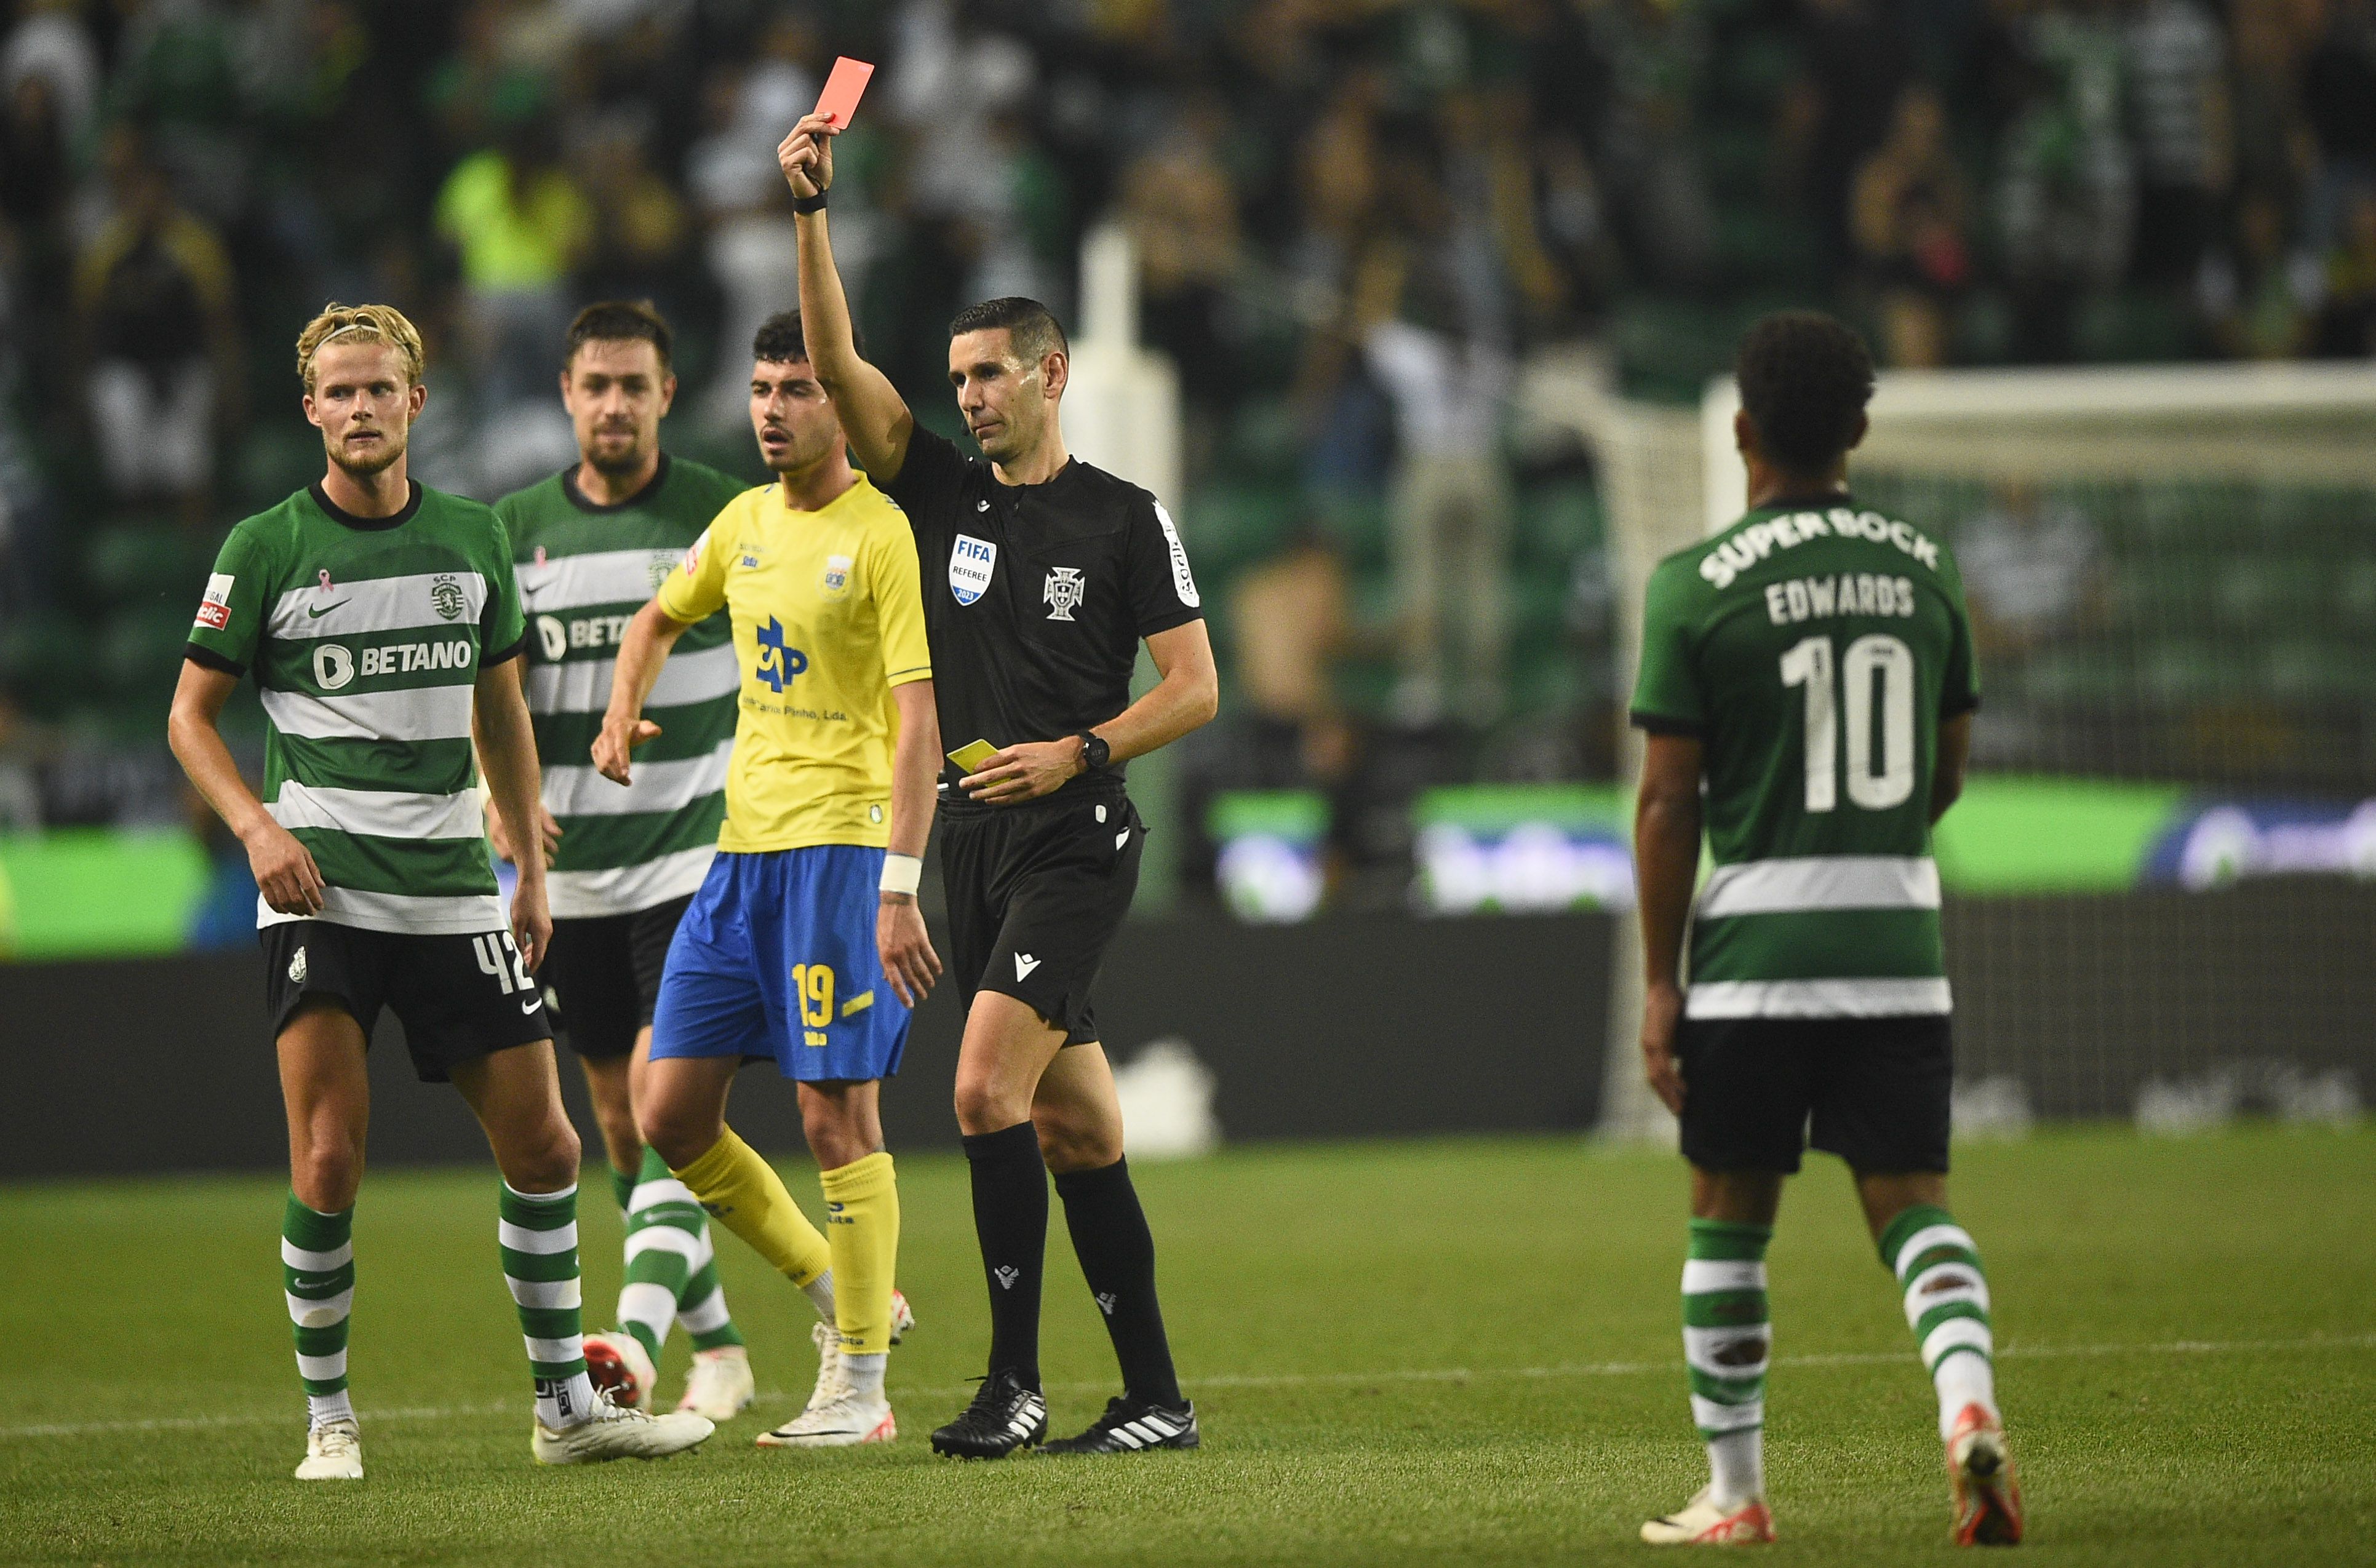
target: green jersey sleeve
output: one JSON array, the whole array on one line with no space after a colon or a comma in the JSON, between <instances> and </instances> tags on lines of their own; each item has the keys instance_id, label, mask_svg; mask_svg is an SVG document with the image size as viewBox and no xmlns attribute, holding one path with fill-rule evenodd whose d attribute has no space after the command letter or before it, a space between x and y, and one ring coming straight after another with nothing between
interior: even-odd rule
<instances>
[{"instance_id":1,"label":"green jersey sleeve","mask_svg":"<svg viewBox=\"0 0 2376 1568\"><path fill-rule=\"evenodd\" d=\"M255 659L276 594L270 552L249 525L236 527L223 542L196 612L188 641L190 656L205 665L233 674L244 674Z\"/></svg>"},{"instance_id":2,"label":"green jersey sleeve","mask_svg":"<svg viewBox=\"0 0 2376 1568\"><path fill-rule=\"evenodd\" d=\"M493 534L489 570L489 589L481 627L481 667L506 659L523 651L525 641L525 618L507 528L498 519Z\"/></svg>"},{"instance_id":3,"label":"green jersey sleeve","mask_svg":"<svg viewBox=\"0 0 2376 1568\"><path fill-rule=\"evenodd\" d=\"M1688 559L1677 558L1661 564L1652 575L1645 594L1640 668L1631 707L1632 721L1648 732L1705 735L1707 726L1706 708L1699 672L1694 666L1692 608L1694 582L1687 572Z\"/></svg>"}]
</instances>

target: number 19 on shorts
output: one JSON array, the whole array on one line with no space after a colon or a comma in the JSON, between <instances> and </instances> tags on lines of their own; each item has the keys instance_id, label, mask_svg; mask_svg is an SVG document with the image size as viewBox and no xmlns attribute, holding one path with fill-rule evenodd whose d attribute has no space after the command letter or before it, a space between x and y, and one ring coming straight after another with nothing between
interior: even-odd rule
<instances>
[{"instance_id":1,"label":"number 19 on shorts","mask_svg":"<svg viewBox=\"0 0 2376 1568\"><path fill-rule=\"evenodd\" d=\"M1874 633L1854 640L1837 660L1838 691L1835 697L1834 643L1827 636L1804 638L1780 657L1780 678L1785 687L1804 686L1805 811L1829 814L1835 806L1844 748L1847 794L1861 809L1884 812L1907 802L1915 784L1915 661L1911 649L1896 636ZM1878 694L1878 757L1875 743L1876 690Z\"/></svg>"},{"instance_id":2,"label":"number 19 on shorts","mask_svg":"<svg viewBox=\"0 0 2376 1568\"><path fill-rule=\"evenodd\" d=\"M791 968L795 994L800 1003L804 1031L804 1042L807 1046L822 1048L829 1044L826 1028L834 1016L835 975L831 967L824 964L799 964Z\"/></svg>"}]
</instances>

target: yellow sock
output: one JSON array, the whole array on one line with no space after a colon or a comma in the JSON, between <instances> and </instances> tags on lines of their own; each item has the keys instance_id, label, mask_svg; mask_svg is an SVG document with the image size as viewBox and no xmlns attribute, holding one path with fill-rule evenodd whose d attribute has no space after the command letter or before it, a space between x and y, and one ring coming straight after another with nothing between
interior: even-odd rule
<instances>
[{"instance_id":1,"label":"yellow sock","mask_svg":"<svg viewBox=\"0 0 2376 1568\"><path fill-rule=\"evenodd\" d=\"M893 1159L887 1152L879 1152L820 1174L828 1214L828 1235L835 1278L835 1317L844 1353L863 1355L887 1352L890 1340L891 1296L895 1281L900 1216Z\"/></svg>"},{"instance_id":2,"label":"yellow sock","mask_svg":"<svg viewBox=\"0 0 2376 1568\"><path fill-rule=\"evenodd\" d=\"M730 1128L717 1144L683 1169L672 1169L672 1174L686 1186L712 1218L754 1248L769 1264L802 1288L816 1280L834 1262L832 1248L797 1206L776 1171Z\"/></svg>"}]
</instances>

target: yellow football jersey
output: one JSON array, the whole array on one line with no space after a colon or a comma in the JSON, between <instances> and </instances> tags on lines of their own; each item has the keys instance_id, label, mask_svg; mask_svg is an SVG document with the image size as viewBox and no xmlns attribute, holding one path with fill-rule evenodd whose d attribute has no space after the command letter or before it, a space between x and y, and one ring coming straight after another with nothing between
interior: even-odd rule
<instances>
[{"instance_id":1,"label":"yellow football jersey","mask_svg":"<svg viewBox=\"0 0 2376 1568\"><path fill-rule=\"evenodd\" d=\"M907 519L861 475L852 488L815 513L790 509L778 484L751 490L729 504L661 584L658 600L671 618L690 624L727 607L742 678L736 736L719 848L732 852L762 852L827 844L886 847L892 760L898 721L892 687L931 677L916 551Z\"/></svg>"}]
</instances>

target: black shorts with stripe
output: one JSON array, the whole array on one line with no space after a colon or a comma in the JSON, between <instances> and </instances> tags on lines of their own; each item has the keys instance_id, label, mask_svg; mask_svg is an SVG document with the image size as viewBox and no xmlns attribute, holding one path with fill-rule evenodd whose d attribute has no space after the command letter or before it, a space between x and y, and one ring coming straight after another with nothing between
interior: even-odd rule
<instances>
[{"instance_id":1,"label":"black shorts with stripe","mask_svg":"<svg viewBox=\"0 0 2376 1568\"><path fill-rule=\"evenodd\" d=\"M392 1010L399 1020L417 1075L422 1082L448 1082L453 1066L515 1047L551 1039L541 988L525 968L508 930L473 935L384 932L315 919L270 924L258 931L266 963L267 1003L276 1038L308 1003L327 999L340 1004L360 1025L367 1046L383 1010Z\"/></svg>"},{"instance_id":2,"label":"black shorts with stripe","mask_svg":"<svg viewBox=\"0 0 2376 1568\"><path fill-rule=\"evenodd\" d=\"M1015 996L1066 1035L1067 1046L1099 1040L1092 993L1099 970L1135 892L1145 837L1144 825L1123 790L1073 790L1021 805L994 807L944 802L941 808L941 861L950 923L951 963L967 1007L983 989Z\"/></svg>"}]
</instances>

